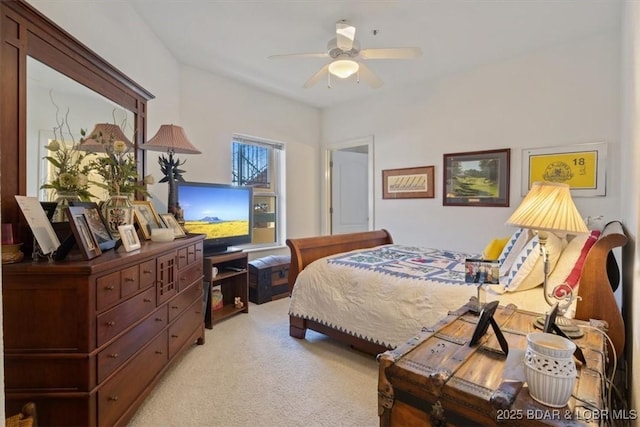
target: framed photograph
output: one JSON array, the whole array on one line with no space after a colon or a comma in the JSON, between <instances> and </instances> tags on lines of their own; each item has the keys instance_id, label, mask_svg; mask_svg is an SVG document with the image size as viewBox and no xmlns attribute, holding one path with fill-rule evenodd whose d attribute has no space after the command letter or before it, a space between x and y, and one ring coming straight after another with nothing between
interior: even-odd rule
<instances>
[{"instance_id":1,"label":"framed photograph","mask_svg":"<svg viewBox=\"0 0 640 427\"><path fill-rule=\"evenodd\" d=\"M102 253L95 235L91 229L85 211L85 207L75 206L70 206L67 211L69 222L71 228L77 244L85 259L89 260L95 258Z\"/></svg>"},{"instance_id":2,"label":"framed photograph","mask_svg":"<svg viewBox=\"0 0 640 427\"><path fill-rule=\"evenodd\" d=\"M127 224L118 226L118 231L120 235L121 240L126 252L129 252L133 250L141 248L141 244L133 224Z\"/></svg>"},{"instance_id":3,"label":"framed photograph","mask_svg":"<svg viewBox=\"0 0 640 427\"><path fill-rule=\"evenodd\" d=\"M444 154L443 205L448 206L474 206L509 207L510 159L510 149L491 150L448 154Z\"/></svg>"},{"instance_id":4,"label":"framed photograph","mask_svg":"<svg viewBox=\"0 0 640 427\"><path fill-rule=\"evenodd\" d=\"M499 267L500 265L498 260L491 260L466 258L465 261L465 283L486 284L499 284Z\"/></svg>"},{"instance_id":5,"label":"framed photograph","mask_svg":"<svg viewBox=\"0 0 640 427\"><path fill-rule=\"evenodd\" d=\"M607 143L591 143L559 147L552 147L533 149L523 149L522 154L522 196L526 195L534 182L541 181L568 183L573 197L593 197L606 195L606 177Z\"/></svg>"},{"instance_id":6,"label":"framed photograph","mask_svg":"<svg viewBox=\"0 0 640 427\"><path fill-rule=\"evenodd\" d=\"M134 214L135 220L138 224L143 238L147 240L151 238L151 229L156 228L166 228L163 222L156 211L151 201L131 201L134 208Z\"/></svg>"},{"instance_id":7,"label":"framed photograph","mask_svg":"<svg viewBox=\"0 0 640 427\"><path fill-rule=\"evenodd\" d=\"M176 238L186 237L186 233L180 225L175 218L173 214L169 213L160 214L161 219L162 219L167 227L168 228L172 229Z\"/></svg>"},{"instance_id":8,"label":"framed photograph","mask_svg":"<svg viewBox=\"0 0 640 427\"><path fill-rule=\"evenodd\" d=\"M70 206L77 206L84 207L86 219L91 230L94 234L102 252L114 248L117 240L112 236L106 224L106 222L96 203L92 202L72 201Z\"/></svg>"},{"instance_id":9,"label":"framed photograph","mask_svg":"<svg viewBox=\"0 0 640 427\"><path fill-rule=\"evenodd\" d=\"M382 171L383 185L383 199L429 198L434 198L434 166L419 167L384 170Z\"/></svg>"}]
</instances>

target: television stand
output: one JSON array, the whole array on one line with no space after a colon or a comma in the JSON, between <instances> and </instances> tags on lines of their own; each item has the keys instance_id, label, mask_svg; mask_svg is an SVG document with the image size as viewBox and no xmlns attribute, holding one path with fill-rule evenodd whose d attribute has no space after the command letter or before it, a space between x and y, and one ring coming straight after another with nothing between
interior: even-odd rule
<instances>
[{"instance_id":1,"label":"television stand","mask_svg":"<svg viewBox=\"0 0 640 427\"><path fill-rule=\"evenodd\" d=\"M248 254L240 250L213 254L208 254L203 257L204 267L206 300L205 327L211 329L213 325L231 316L241 312L248 313ZM235 305L235 300L238 296L243 304L240 308ZM216 306L212 296L219 299L221 293L221 301Z\"/></svg>"},{"instance_id":2,"label":"television stand","mask_svg":"<svg viewBox=\"0 0 640 427\"><path fill-rule=\"evenodd\" d=\"M231 246L213 246L207 247L205 243L203 251L205 256L215 256L236 253L244 251L242 248Z\"/></svg>"}]
</instances>

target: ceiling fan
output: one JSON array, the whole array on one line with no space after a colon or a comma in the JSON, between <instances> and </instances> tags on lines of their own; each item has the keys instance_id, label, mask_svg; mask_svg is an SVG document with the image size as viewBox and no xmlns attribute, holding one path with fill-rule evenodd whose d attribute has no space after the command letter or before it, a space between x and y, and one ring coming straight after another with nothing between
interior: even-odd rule
<instances>
[{"instance_id":1,"label":"ceiling fan","mask_svg":"<svg viewBox=\"0 0 640 427\"><path fill-rule=\"evenodd\" d=\"M331 87L331 76L345 79L355 74L358 82L362 80L374 88L382 87L383 82L364 62L365 60L386 59L410 59L420 57L422 53L421 49L417 47L377 48L361 49L359 43L355 38L356 28L346 20L341 20L336 23L336 36L327 42L327 52L272 55L269 59L286 58L330 58L331 60L306 81L303 86L308 88L314 85L326 76L328 83L328 87Z\"/></svg>"}]
</instances>

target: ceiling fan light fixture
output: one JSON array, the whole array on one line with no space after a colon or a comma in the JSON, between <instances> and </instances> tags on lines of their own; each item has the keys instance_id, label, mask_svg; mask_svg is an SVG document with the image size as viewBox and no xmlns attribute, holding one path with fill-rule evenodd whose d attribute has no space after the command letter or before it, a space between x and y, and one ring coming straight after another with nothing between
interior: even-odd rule
<instances>
[{"instance_id":1,"label":"ceiling fan light fixture","mask_svg":"<svg viewBox=\"0 0 640 427\"><path fill-rule=\"evenodd\" d=\"M347 78L356 73L359 69L359 65L356 61L349 59L339 59L334 61L329 65L328 69L330 73L338 77L343 79Z\"/></svg>"}]
</instances>

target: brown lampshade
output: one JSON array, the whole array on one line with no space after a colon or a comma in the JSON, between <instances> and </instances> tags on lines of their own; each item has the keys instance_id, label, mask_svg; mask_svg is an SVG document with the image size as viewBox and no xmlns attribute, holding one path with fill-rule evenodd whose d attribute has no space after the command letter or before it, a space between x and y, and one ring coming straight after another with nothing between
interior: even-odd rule
<instances>
[{"instance_id":1,"label":"brown lampshade","mask_svg":"<svg viewBox=\"0 0 640 427\"><path fill-rule=\"evenodd\" d=\"M133 149L134 145L124 134L120 126L114 124L104 123L97 123L92 132L88 134L88 138L79 144L79 150L101 153L107 152L105 145L98 140L94 139L93 136L98 137L100 134L105 141L124 141L128 150Z\"/></svg>"},{"instance_id":2,"label":"brown lampshade","mask_svg":"<svg viewBox=\"0 0 640 427\"><path fill-rule=\"evenodd\" d=\"M562 232L575 234L590 232L578 211L572 199L569 185L561 183L543 182L535 182L522 202L505 224L541 231Z\"/></svg>"},{"instance_id":3,"label":"brown lampshade","mask_svg":"<svg viewBox=\"0 0 640 427\"><path fill-rule=\"evenodd\" d=\"M173 153L196 154L202 153L190 143L182 127L171 124L169 125L162 125L156 134L139 148L155 151L164 151Z\"/></svg>"}]
</instances>

